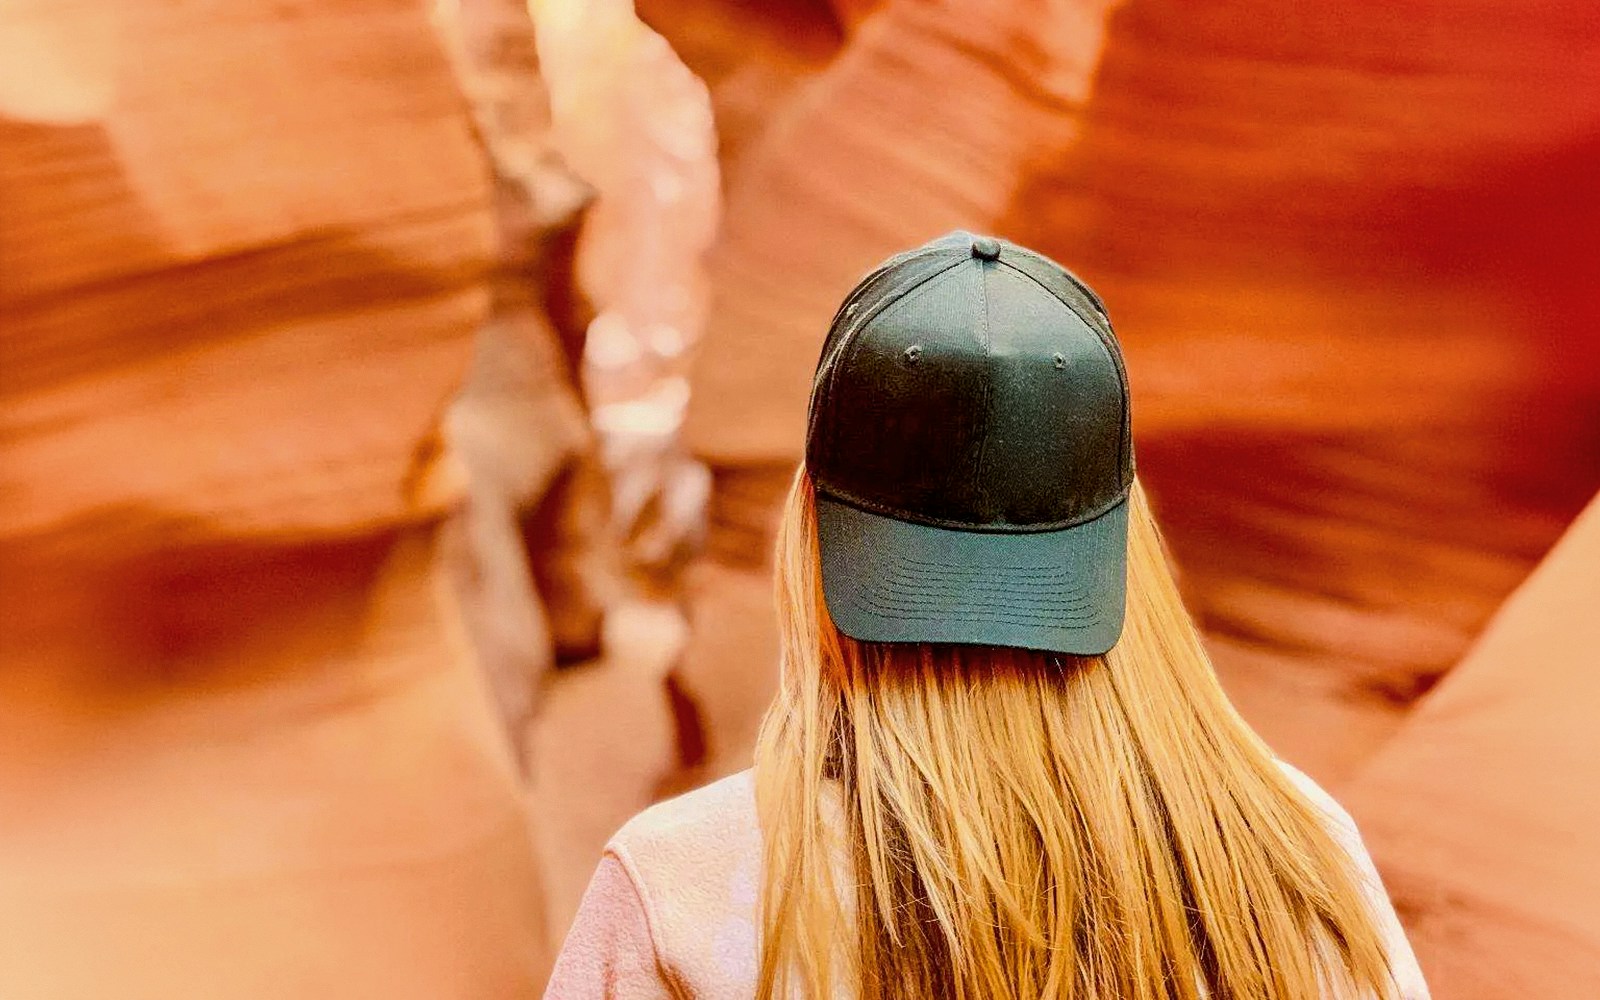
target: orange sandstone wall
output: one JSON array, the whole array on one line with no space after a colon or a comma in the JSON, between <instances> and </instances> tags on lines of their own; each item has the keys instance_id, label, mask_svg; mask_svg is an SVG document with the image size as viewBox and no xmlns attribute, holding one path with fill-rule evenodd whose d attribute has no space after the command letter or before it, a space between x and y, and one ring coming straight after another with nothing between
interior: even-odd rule
<instances>
[{"instance_id":1,"label":"orange sandstone wall","mask_svg":"<svg viewBox=\"0 0 1600 1000\"><path fill-rule=\"evenodd\" d=\"M1600 992L1600 875L1593 858L1600 819L1600 783L1593 710L1600 701L1600 675L1593 669L1600 628L1600 500L1591 503L1539 567L1503 606L1470 652L1351 783L1348 800L1383 868L1437 997L1467 1000L1529 996L1586 997Z\"/></svg>"},{"instance_id":2,"label":"orange sandstone wall","mask_svg":"<svg viewBox=\"0 0 1600 1000\"><path fill-rule=\"evenodd\" d=\"M1347 774L1391 732L1399 711L1453 664L1490 614L1600 483L1593 431L1600 408L1600 316L1588 291L1599 272L1592 241L1600 206L1589 179L1600 164L1600 20L1580 5L1530 5L1511 18L1500 4L1278 5L1238 1L1204 6L1129 2L1114 13L1080 144L1022 186L999 225L1079 266L1107 295L1128 347L1143 471L1153 488L1220 666L1239 704L1275 746L1330 780Z\"/></svg>"},{"instance_id":3,"label":"orange sandstone wall","mask_svg":"<svg viewBox=\"0 0 1600 1000\"><path fill-rule=\"evenodd\" d=\"M783 472L798 456L808 376L828 315L855 278L884 254L956 226L996 230L1057 255L1104 291L1130 356L1141 472L1155 489L1192 597L1235 697L1271 741L1328 780L1349 773L1394 727L1403 708L1445 671L1600 479L1592 432L1600 389L1600 339L1595 333L1592 177L1600 128L1600 25L1579 6L1541 5L1511 19L1488 3L1450 11L1423 3L1307 8L1241 0L1223 5L1140 3L883 4L850 31L838 56L778 102L729 175L727 220L714 256L714 303L689 414L689 438L725 486L713 500L713 562L702 569L711 619L757 613L764 546ZM726 654L771 639L744 628ZM723 579L742 560L749 578Z\"/></svg>"},{"instance_id":4,"label":"orange sandstone wall","mask_svg":"<svg viewBox=\"0 0 1600 1000\"><path fill-rule=\"evenodd\" d=\"M247 996L530 997L542 976L544 936L526 822L509 755L433 564L435 524L455 497L433 436L485 312L492 238L487 167L425 8L412 0L256 5L136 0L0 10L0 582L0 996L21 998Z\"/></svg>"}]
</instances>

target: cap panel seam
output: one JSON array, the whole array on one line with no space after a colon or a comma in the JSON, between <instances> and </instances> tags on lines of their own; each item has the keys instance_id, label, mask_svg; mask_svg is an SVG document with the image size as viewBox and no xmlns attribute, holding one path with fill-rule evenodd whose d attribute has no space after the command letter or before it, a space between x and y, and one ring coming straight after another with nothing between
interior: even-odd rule
<instances>
[{"instance_id":1,"label":"cap panel seam","mask_svg":"<svg viewBox=\"0 0 1600 1000\"><path fill-rule=\"evenodd\" d=\"M885 295L860 316L849 319L846 327L839 332L839 340L830 351L825 349L814 372L813 390L833 368L847 341L891 305L929 280L960 264L964 258L952 256L951 260L920 278L905 288ZM901 260L881 266L862 279L852 290L836 312L825 337L825 345L847 308L854 302L860 302L876 281L886 279L892 281L895 271L927 258L934 259L949 250L940 248L910 255Z\"/></svg>"},{"instance_id":2,"label":"cap panel seam","mask_svg":"<svg viewBox=\"0 0 1600 1000\"><path fill-rule=\"evenodd\" d=\"M980 343L983 351L985 377L982 381L983 397L981 409L983 425L978 429L979 443L974 472L974 481L985 508L989 507L991 494L988 488L984 462L988 449L989 437L993 422L993 384L991 339L992 333L989 316L987 289L988 265L980 260L978 264L978 274Z\"/></svg>"},{"instance_id":3,"label":"cap panel seam","mask_svg":"<svg viewBox=\"0 0 1600 1000\"><path fill-rule=\"evenodd\" d=\"M868 325L889 315L895 310L913 301L917 294L929 288L933 278L946 273L959 265L959 261L947 267L940 268L913 283L903 290L886 298L872 308L869 314L858 321L856 328L839 350L827 375L827 393L832 396L838 372L846 368L861 347L861 342L868 333ZM827 445L831 452L838 448L839 425L836 420L829 429Z\"/></svg>"},{"instance_id":4,"label":"cap panel seam","mask_svg":"<svg viewBox=\"0 0 1600 1000\"><path fill-rule=\"evenodd\" d=\"M860 279L847 295L834 314L825 333L823 349L813 373L812 387L813 395L832 370L831 364L846 346L853 333L857 332L888 303L894 300L895 296L885 296L860 317L849 317L851 306L865 300L878 282L891 282L896 269L926 257L935 257L938 251L923 249L894 256L879 265Z\"/></svg>"},{"instance_id":5,"label":"cap panel seam","mask_svg":"<svg viewBox=\"0 0 1600 1000\"><path fill-rule=\"evenodd\" d=\"M1012 244L1016 252L1001 258L1001 262L1033 280L1059 301L1064 304L1089 326L1102 336L1109 334L1114 335L1107 313L1096 295L1074 274L1054 260L1021 246ZM1057 293L1028 270L1017 263L1019 258L1025 262L1042 265L1065 279L1071 288L1082 295L1089 303L1093 315L1085 315L1077 304Z\"/></svg>"},{"instance_id":6,"label":"cap panel seam","mask_svg":"<svg viewBox=\"0 0 1600 1000\"><path fill-rule=\"evenodd\" d=\"M1070 302L1029 271L1010 262L1006 262L1011 269L1035 284L1053 298L1067 307L1069 311L1095 333L1098 341L1118 374L1122 397L1121 433L1119 433L1117 470L1120 485L1123 468L1128 468L1131 476L1131 462L1127 453L1127 449L1131 435L1131 389L1119 348L1114 341L1115 336L1108 323L1103 331L1100 324L1086 317ZM1035 259L1053 266L1071 281L1077 283L1066 270L1048 259L1035 255Z\"/></svg>"},{"instance_id":7,"label":"cap panel seam","mask_svg":"<svg viewBox=\"0 0 1600 1000\"><path fill-rule=\"evenodd\" d=\"M822 370L832 351L828 350L827 342L837 332L841 340L849 334L849 323L841 330L840 323L853 305L864 299L876 284L892 276L896 267L913 260L932 255L934 251L924 249L894 256L876 266L857 281L836 310L828 325L823 351L814 370L814 379Z\"/></svg>"},{"instance_id":8,"label":"cap panel seam","mask_svg":"<svg viewBox=\"0 0 1600 1000\"><path fill-rule=\"evenodd\" d=\"M819 367L820 383L814 382L812 396L814 405L822 395L831 397L838 373L859 346L861 335L868 325L901 303L908 301L915 293L927 287L932 280L959 265L963 258L957 257L944 266L938 267L905 288L887 295L860 318L853 320L854 328L843 332L831 358L824 358ZM812 410L808 415L807 442L814 440L823 407L813 405ZM837 426L827 428L828 439L825 443L830 450L836 447ZM918 258L908 258L907 263Z\"/></svg>"}]
</instances>

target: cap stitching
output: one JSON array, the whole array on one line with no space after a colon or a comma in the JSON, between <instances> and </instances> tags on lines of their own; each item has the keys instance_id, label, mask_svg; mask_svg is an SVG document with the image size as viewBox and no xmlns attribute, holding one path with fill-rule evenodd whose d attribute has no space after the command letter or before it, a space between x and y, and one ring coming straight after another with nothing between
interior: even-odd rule
<instances>
[{"instance_id":1,"label":"cap stitching","mask_svg":"<svg viewBox=\"0 0 1600 1000\"><path fill-rule=\"evenodd\" d=\"M879 280L891 278L898 269L926 258L934 258L949 252L948 248L921 248L885 262L858 282L836 312L825 336L825 343L839 325L841 318L846 320L844 327L838 330L838 342L820 356L813 378L813 391L817 388L822 377L828 374L851 335L858 331L890 305L934 277L961 263L963 258L954 256L945 266L931 272L900 291L886 295L865 312L847 318L844 311L853 303L859 303Z\"/></svg>"},{"instance_id":2,"label":"cap stitching","mask_svg":"<svg viewBox=\"0 0 1600 1000\"><path fill-rule=\"evenodd\" d=\"M882 594L871 591L858 591L853 600L859 606L865 605L885 611L919 613L937 616L938 610L917 602L920 595L912 593L896 594ZM1059 613L1051 609L1033 609L1012 604L985 604L980 601L962 605L974 610L997 611L1021 617L1074 621L1095 618L1099 613L1097 608L1079 614Z\"/></svg>"},{"instance_id":3,"label":"cap stitching","mask_svg":"<svg viewBox=\"0 0 1600 1000\"><path fill-rule=\"evenodd\" d=\"M987 291L988 266L986 262L978 260L978 281L980 316L980 338L986 375L982 380L983 397L981 411L983 415L983 425L979 430L979 444L973 478L983 509L991 507L990 496L984 472L984 460L988 449L989 437L994 419L992 410L993 402L992 379L988 377L988 368L992 359L991 341L992 333L990 324Z\"/></svg>"},{"instance_id":4,"label":"cap stitching","mask_svg":"<svg viewBox=\"0 0 1600 1000\"><path fill-rule=\"evenodd\" d=\"M1028 564L985 565L981 567L920 559L902 554L897 556L898 561L917 567L919 570L981 572L998 571L1036 573L1055 575L1070 575L1053 562L1049 564L1032 563Z\"/></svg>"},{"instance_id":5,"label":"cap stitching","mask_svg":"<svg viewBox=\"0 0 1600 1000\"><path fill-rule=\"evenodd\" d=\"M1021 617L993 614L983 614L970 624L997 624L1029 629L1056 628L1075 631L1087 629L1101 623L1102 619L1095 617L1069 618L1033 617ZM878 616L892 617L906 622L931 622L948 623L950 619L946 616L919 614L896 608L864 606L858 605L859 609ZM925 638L919 641L939 641Z\"/></svg>"},{"instance_id":6,"label":"cap stitching","mask_svg":"<svg viewBox=\"0 0 1600 1000\"><path fill-rule=\"evenodd\" d=\"M889 576L912 585L920 585L925 582L956 587L972 586L984 589L1012 585L992 578L997 574L1003 574L1007 581L1032 585L1053 585L1070 584L1078 578L1074 575L1065 573L1050 575L1017 574L998 566L992 572L976 573L964 577L941 575L926 568L907 566L890 569ZM1071 587L1074 593L1081 588Z\"/></svg>"},{"instance_id":7,"label":"cap stitching","mask_svg":"<svg viewBox=\"0 0 1600 1000\"><path fill-rule=\"evenodd\" d=\"M1047 574L1015 571L1003 567L987 568L966 575L946 574L929 568L924 564L915 564L908 561L891 570L891 574L904 576L912 583L927 581L958 586L970 585L981 586L992 586L991 577L997 574L1003 574L1007 580L1032 583L1051 584L1069 583L1077 579L1077 575L1064 572Z\"/></svg>"},{"instance_id":8,"label":"cap stitching","mask_svg":"<svg viewBox=\"0 0 1600 1000\"><path fill-rule=\"evenodd\" d=\"M1030 627L1053 624L1059 627L1067 627L1100 621L1101 617L1097 611L1086 615L1029 614L1011 609L1009 614L984 613L983 621ZM948 614L932 614L923 606L903 606L881 600L870 594L857 594L852 601L857 608L871 613L895 616L905 620L947 622L951 619Z\"/></svg>"},{"instance_id":9,"label":"cap stitching","mask_svg":"<svg viewBox=\"0 0 1600 1000\"><path fill-rule=\"evenodd\" d=\"M1007 594L977 594L966 600L967 594L922 590L904 590L896 588L886 588L875 594L882 599L961 598L966 604L1004 609L1014 608L1032 613L1046 613L1077 614L1091 610L1095 602L1091 595L1080 602L1062 602L1025 596L1027 588Z\"/></svg>"},{"instance_id":10,"label":"cap stitching","mask_svg":"<svg viewBox=\"0 0 1600 1000\"><path fill-rule=\"evenodd\" d=\"M824 350L820 356L814 374L814 378L821 373L830 354L837 351L839 345L834 343L832 352L828 348L828 341L837 330L841 342L848 332L851 311L879 281L890 275L894 268L905 260L917 259L917 254L901 254L881 263L861 278L852 288L831 319L825 337ZM845 326L841 328L841 321L845 321Z\"/></svg>"},{"instance_id":11,"label":"cap stitching","mask_svg":"<svg viewBox=\"0 0 1600 1000\"><path fill-rule=\"evenodd\" d=\"M1069 596L1050 597L1046 603L1056 605L1079 605L1092 599L1092 594L1086 589L1059 586L1062 581L1040 580L1019 580L985 579L964 581L939 580L927 578L910 578L892 571L883 578L886 583L922 590L931 589L947 593L962 593L971 592L980 597L1014 594L1019 587L1035 587L1059 594L1065 591Z\"/></svg>"},{"instance_id":12,"label":"cap stitching","mask_svg":"<svg viewBox=\"0 0 1600 1000\"><path fill-rule=\"evenodd\" d=\"M958 261L948 267L941 268L914 282L906 288L894 294L887 296L864 317L857 322L854 331L847 332L826 376L827 392L831 395L839 372L847 367L854 356L861 348L864 333L869 322L883 318L895 309L913 301L915 295L929 288L932 278L945 273L958 265ZM837 437L839 426L836 420L829 432L828 448L832 451L838 448Z\"/></svg>"},{"instance_id":13,"label":"cap stitching","mask_svg":"<svg viewBox=\"0 0 1600 1000\"><path fill-rule=\"evenodd\" d=\"M891 594L882 595L884 599L903 598L910 601L927 600L954 601L962 607L987 610L1014 611L1031 614L1054 615L1065 617L1075 617L1092 612L1094 606L1092 602L1069 606L1026 599L1020 595L1012 594L1010 600L989 600L967 599L967 595L924 591L896 591Z\"/></svg>"},{"instance_id":14,"label":"cap stitching","mask_svg":"<svg viewBox=\"0 0 1600 1000\"><path fill-rule=\"evenodd\" d=\"M1113 333L1108 315L1098 296L1069 270L1054 260L1020 245L1013 245L1017 252L1003 257L1001 261L1038 283L1056 299L1066 305L1087 324L1101 333ZM1081 293L1092 308L1093 316L1085 316L1072 302L1058 294L1029 272L1018 265L1017 260L1044 265L1065 279L1073 291Z\"/></svg>"}]
</instances>

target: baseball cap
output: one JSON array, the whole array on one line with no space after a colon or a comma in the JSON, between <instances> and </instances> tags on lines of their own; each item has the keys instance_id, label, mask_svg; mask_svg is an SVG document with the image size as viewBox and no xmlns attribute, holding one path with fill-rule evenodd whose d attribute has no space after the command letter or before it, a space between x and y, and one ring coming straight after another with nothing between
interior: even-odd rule
<instances>
[{"instance_id":1,"label":"baseball cap","mask_svg":"<svg viewBox=\"0 0 1600 1000\"><path fill-rule=\"evenodd\" d=\"M838 629L855 640L999 645L1093 656L1108 651L1119 638L1124 620L1128 497L1133 478L1129 391L1120 349L1099 296L1058 263L1007 240L958 231L886 260L852 289L831 323L813 381L805 462L815 488L824 599Z\"/></svg>"}]
</instances>

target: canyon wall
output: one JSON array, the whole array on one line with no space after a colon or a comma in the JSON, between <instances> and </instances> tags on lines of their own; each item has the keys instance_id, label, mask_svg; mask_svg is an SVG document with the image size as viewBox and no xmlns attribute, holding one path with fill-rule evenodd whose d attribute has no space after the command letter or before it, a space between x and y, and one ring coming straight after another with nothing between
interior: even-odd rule
<instances>
[{"instance_id":1,"label":"canyon wall","mask_svg":"<svg viewBox=\"0 0 1600 1000\"><path fill-rule=\"evenodd\" d=\"M1141 473L1151 486L1219 663L1247 714L1286 754L1330 781L1350 772L1394 727L1403 709L1457 659L1485 620L1588 497L1600 472L1592 429L1600 385L1592 239L1598 208L1589 192L1600 130L1600 26L1577 8L1543 7L1509 23L1487 4L1451 13L1423 4L1301 9L1247 1L1216 6L1039 2L1004 5L885 3L851 29L837 57L771 104L767 123L730 168L726 225L713 257L714 300L687 421L689 439L723 486L713 498L712 558L700 571L706 601L750 622L777 494L799 453L808 377L828 316L855 279L885 254L958 226L1000 232L1057 256L1105 294L1130 360ZM732 81L731 59L683 27L686 42ZM722 656L771 642L749 624Z\"/></svg>"},{"instance_id":2,"label":"canyon wall","mask_svg":"<svg viewBox=\"0 0 1600 1000\"><path fill-rule=\"evenodd\" d=\"M0 369L0 651L0 993L8 997L342 996L435 997L533 996L543 978L547 935L527 820L515 768L434 552L440 523L462 494L457 462L440 443L441 418L464 375L487 304L495 241L488 168L426 7L410 0L369 0L349 9L310 3L139 2L0 7Z\"/></svg>"},{"instance_id":3,"label":"canyon wall","mask_svg":"<svg viewBox=\"0 0 1600 1000\"><path fill-rule=\"evenodd\" d=\"M1600 625L1592 610L1600 605L1600 503L1599 498L1590 504L1536 571L1513 594L1469 652L1350 784L1348 801L1378 859L1438 997L1592 996L1600 987L1600 874L1592 860L1600 815L1592 708L1600 698L1600 681L1592 666Z\"/></svg>"},{"instance_id":4,"label":"canyon wall","mask_svg":"<svg viewBox=\"0 0 1600 1000\"><path fill-rule=\"evenodd\" d=\"M915 0L649 0L599 3L367 0L351 5L135 2L0 6L0 862L0 993L17 997L248 995L531 996L609 832L654 797L745 766L776 672L768 561L777 504L799 458L808 378L829 316L850 285L882 256L956 227L999 232L1056 256L1103 293L1129 356L1139 465L1230 694L1278 751L1351 799L1443 999L1588 995L1600 981L1600 921L1584 896L1600 816L1583 653L1596 568L1593 508L1495 616L1600 485L1599 203L1600 22L1579 6L1431 5Z\"/></svg>"}]
</instances>

